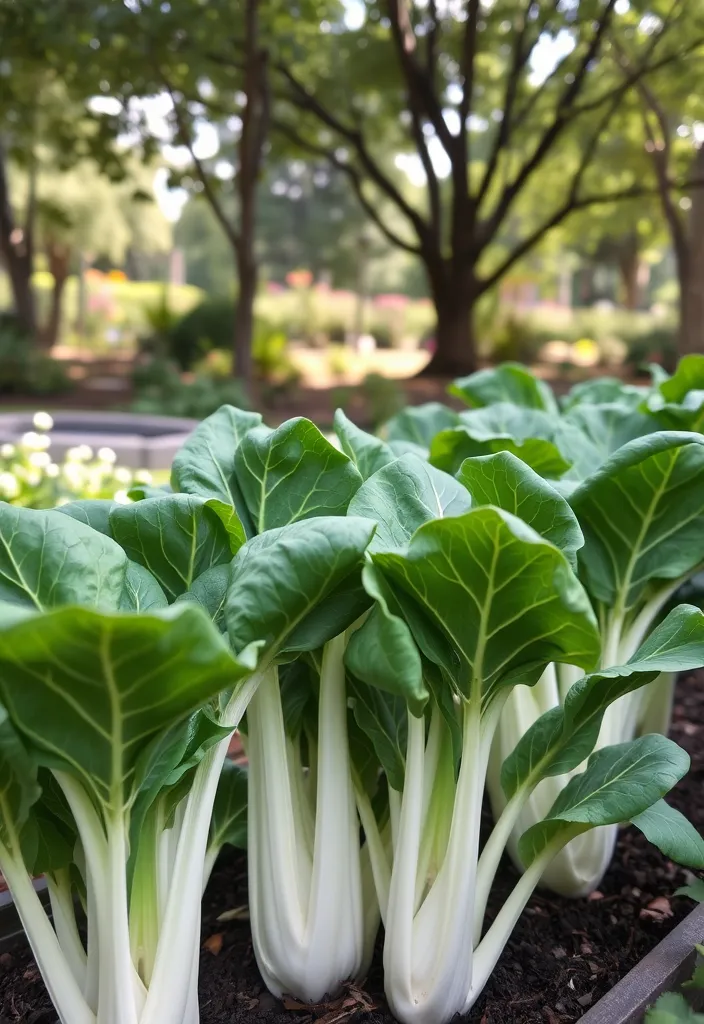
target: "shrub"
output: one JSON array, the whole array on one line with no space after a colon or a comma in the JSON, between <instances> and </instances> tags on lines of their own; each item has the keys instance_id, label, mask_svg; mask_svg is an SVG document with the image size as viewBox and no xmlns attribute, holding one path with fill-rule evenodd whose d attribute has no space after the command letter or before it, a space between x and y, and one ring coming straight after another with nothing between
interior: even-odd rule
<instances>
[{"instance_id":1,"label":"shrub","mask_svg":"<svg viewBox=\"0 0 704 1024\"><path fill-rule=\"evenodd\" d=\"M228 349L232 347L236 307L231 300L224 298L210 298L203 301L183 316L169 332L169 352L183 370L190 368L198 358L204 356L210 349Z\"/></svg>"},{"instance_id":2,"label":"shrub","mask_svg":"<svg viewBox=\"0 0 704 1024\"><path fill-rule=\"evenodd\" d=\"M397 381L376 373L368 373L360 387L360 391L365 401L370 423L376 428L402 410L406 403L403 388Z\"/></svg>"},{"instance_id":3,"label":"shrub","mask_svg":"<svg viewBox=\"0 0 704 1024\"><path fill-rule=\"evenodd\" d=\"M0 314L0 394L48 395L58 393L70 389L71 383L64 367L60 362L35 347L32 342L19 328L14 317L7 314Z\"/></svg>"},{"instance_id":4,"label":"shrub","mask_svg":"<svg viewBox=\"0 0 704 1024\"><path fill-rule=\"evenodd\" d=\"M190 379L184 379L175 363L163 357L154 357L137 365L133 373L133 384L136 396L132 408L136 412L202 419L208 416L223 404L246 406L246 396L240 382L232 377L220 377L206 373L199 373Z\"/></svg>"},{"instance_id":5,"label":"shrub","mask_svg":"<svg viewBox=\"0 0 704 1024\"><path fill-rule=\"evenodd\" d=\"M179 320L169 332L168 353L183 370L197 367L199 360L212 360L215 368L214 376L229 376L232 372L232 349L236 308L232 300L221 298L205 300ZM277 375L286 377L290 375L290 364L287 357L287 338L285 333L261 318L256 318L252 354L256 372L266 380ZM219 359L210 355L215 352L227 353L227 359Z\"/></svg>"}]
</instances>

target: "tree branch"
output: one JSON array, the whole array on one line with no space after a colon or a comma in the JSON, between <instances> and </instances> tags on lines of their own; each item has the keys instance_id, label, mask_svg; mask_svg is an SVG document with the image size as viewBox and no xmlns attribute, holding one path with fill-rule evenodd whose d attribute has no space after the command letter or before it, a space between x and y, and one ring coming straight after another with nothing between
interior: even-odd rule
<instances>
[{"instance_id":1,"label":"tree branch","mask_svg":"<svg viewBox=\"0 0 704 1024\"><path fill-rule=\"evenodd\" d=\"M204 194L233 249L237 251L241 243L240 235L227 216L216 192L213 188L210 178L202 162L195 152L192 139L184 118L180 105L176 98L170 83L164 73L160 72L162 80L171 99L178 132L178 138L187 149L202 185Z\"/></svg>"},{"instance_id":2,"label":"tree branch","mask_svg":"<svg viewBox=\"0 0 704 1024\"><path fill-rule=\"evenodd\" d=\"M511 68L507 77L503 106L503 116L492 147L487 165L475 199L478 208L493 182L501 152L508 146L513 126L512 117L521 75L532 51L532 46L524 51L524 43L528 25L528 12L534 0L529 0L528 6L523 12L523 17L519 28L515 33Z\"/></svg>"},{"instance_id":3,"label":"tree branch","mask_svg":"<svg viewBox=\"0 0 704 1024\"><path fill-rule=\"evenodd\" d=\"M436 74L437 58L436 47L439 24L436 0L429 0L428 9L428 14L431 21L431 26L426 35L426 62L427 74L434 90L436 85Z\"/></svg>"},{"instance_id":4,"label":"tree branch","mask_svg":"<svg viewBox=\"0 0 704 1024\"><path fill-rule=\"evenodd\" d=\"M605 34L609 26L616 0L608 0L606 6L584 55L571 81L559 99L555 116L535 148L531 156L522 166L513 180L505 189L494 212L490 217L486 229L489 237L493 237L503 221L515 199L530 178L550 152L567 125L573 105L583 88L589 67L598 54Z\"/></svg>"},{"instance_id":5,"label":"tree branch","mask_svg":"<svg viewBox=\"0 0 704 1024\"><path fill-rule=\"evenodd\" d=\"M448 157L452 158L455 140L444 119L441 104L433 88L433 84L416 58L417 41L410 19L406 0L387 0L387 9L400 66L408 87L410 101L415 106L420 117L424 114L432 125Z\"/></svg>"},{"instance_id":6,"label":"tree branch","mask_svg":"<svg viewBox=\"0 0 704 1024\"><path fill-rule=\"evenodd\" d=\"M276 68L286 79L294 91L296 98L291 97L294 104L316 116L319 121L352 145L366 174L395 204L413 226L422 246L432 242L432 234L428 225L417 211L413 209L370 154L361 130L348 127L319 102L317 98L300 82L286 65L277 62Z\"/></svg>"},{"instance_id":7,"label":"tree branch","mask_svg":"<svg viewBox=\"0 0 704 1024\"><path fill-rule=\"evenodd\" d=\"M413 255L419 256L421 252L420 248L405 241L390 228L386 224L379 213L364 194L364 184L363 177L353 165L341 160L336 156L334 151L318 145L300 135L295 129L283 122L275 120L271 123L275 129L302 148L326 160L335 168L347 176L353 187L361 206L384 235L392 244Z\"/></svg>"},{"instance_id":8,"label":"tree branch","mask_svg":"<svg viewBox=\"0 0 704 1024\"><path fill-rule=\"evenodd\" d=\"M461 72L463 81L461 98L458 111L460 123L459 136L459 153L466 167L469 157L467 122L472 106L478 26L479 0L467 0L466 7L466 16L461 63Z\"/></svg>"},{"instance_id":9,"label":"tree branch","mask_svg":"<svg viewBox=\"0 0 704 1024\"><path fill-rule=\"evenodd\" d=\"M644 80L640 79L635 86L642 103L642 119L646 140L645 149L651 156L659 191L662 208L671 233L678 260L682 265L686 261L688 249L685 224L672 198L669 181L671 142L669 125L666 114L655 95ZM622 47L615 40L615 46L620 66L626 73L629 69L628 59ZM660 139L657 139L651 124L650 113L655 117L660 131Z\"/></svg>"},{"instance_id":10,"label":"tree branch","mask_svg":"<svg viewBox=\"0 0 704 1024\"><path fill-rule=\"evenodd\" d=\"M659 186L634 185L623 189L584 197L574 200L569 200L521 242L496 270L486 278L478 279L479 295L487 290L499 281L514 264L525 255L553 228L563 221L572 212L592 207L646 196L659 194ZM678 183L669 182L669 188L683 191L695 187L704 187L704 178Z\"/></svg>"}]
</instances>

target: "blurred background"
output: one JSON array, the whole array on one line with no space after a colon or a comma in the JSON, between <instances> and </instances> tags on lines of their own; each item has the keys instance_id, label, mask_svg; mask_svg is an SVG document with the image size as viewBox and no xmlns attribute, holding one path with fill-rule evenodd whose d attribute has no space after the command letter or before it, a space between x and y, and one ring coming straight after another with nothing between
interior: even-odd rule
<instances>
[{"instance_id":1,"label":"blurred background","mask_svg":"<svg viewBox=\"0 0 704 1024\"><path fill-rule=\"evenodd\" d=\"M110 410L202 418L224 402L261 408L272 423L300 412L328 425L336 405L369 428L411 403L443 398L447 380L504 359L523 361L559 388L595 374L635 379L650 362L672 368L679 355L704 350L704 6L686 0L83 0L1 1L0 6L0 404L3 410Z\"/></svg>"}]
</instances>

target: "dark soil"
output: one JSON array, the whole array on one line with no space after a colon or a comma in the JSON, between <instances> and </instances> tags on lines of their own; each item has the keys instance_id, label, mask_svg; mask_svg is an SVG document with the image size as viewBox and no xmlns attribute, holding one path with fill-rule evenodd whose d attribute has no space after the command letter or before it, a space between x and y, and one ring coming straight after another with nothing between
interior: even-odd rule
<instances>
[{"instance_id":1,"label":"dark soil","mask_svg":"<svg viewBox=\"0 0 704 1024\"><path fill-rule=\"evenodd\" d=\"M691 910L691 901L671 894L691 877L657 852L632 827L623 831L614 861L599 891L590 898L573 901L538 892L525 910L483 995L468 1018L474 1024L564 1024L577 1020L652 948ZM385 1006L379 952L365 987L350 988L343 998L315 1008L287 1008L265 991L256 968L247 920L216 921L219 915L246 905L246 858L233 852L223 858L205 895L200 986L202 1024L392 1024L393 1020ZM678 685L671 736L691 753L692 770L671 795L671 802L686 814L701 832L704 824L704 671L681 680ZM36 967L26 947L0 956L0 1024L57 1024L51 1008ZM490 909L496 912L516 876L508 862L501 870Z\"/></svg>"}]
</instances>

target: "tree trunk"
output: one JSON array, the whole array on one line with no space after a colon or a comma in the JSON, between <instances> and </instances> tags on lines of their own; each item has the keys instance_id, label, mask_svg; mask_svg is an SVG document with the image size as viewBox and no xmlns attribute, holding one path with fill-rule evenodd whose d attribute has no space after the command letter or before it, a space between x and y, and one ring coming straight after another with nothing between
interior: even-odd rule
<instances>
[{"instance_id":1,"label":"tree trunk","mask_svg":"<svg viewBox=\"0 0 704 1024\"><path fill-rule=\"evenodd\" d=\"M247 0L245 11L246 41L246 63L244 87L246 102L242 117L242 127L239 145L239 166L237 179L240 213L239 237L236 246L239 289L234 338L234 365L236 374L248 390L251 382L254 308L258 273L255 251L256 195L269 121L268 53L259 48L258 0Z\"/></svg>"},{"instance_id":2,"label":"tree trunk","mask_svg":"<svg viewBox=\"0 0 704 1024\"><path fill-rule=\"evenodd\" d=\"M471 269L453 267L452 263L445 262L427 266L427 270L437 317L434 352L429 362L422 372L422 376L443 376L452 377L470 374L477 369L476 344L473 327L473 310L477 295L473 283Z\"/></svg>"},{"instance_id":3,"label":"tree trunk","mask_svg":"<svg viewBox=\"0 0 704 1024\"><path fill-rule=\"evenodd\" d=\"M688 217L686 254L681 254L677 261L680 280L680 325L678 343L678 352L680 356L693 353L704 353L704 187L693 187L691 196L692 202ZM691 175L693 180L704 180L704 144L698 150L693 161Z\"/></svg>"},{"instance_id":4,"label":"tree trunk","mask_svg":"<svg viewBox=\"0 0 704 1024\"><path fill-rule=\"evenodd\" d=\"M67 246L49 242L47 249L48 265L54 281L51 297L49 316L47 321L40 333L40 339L43 348L48 351L56 344L60 330L63 298L65 285L69 275L70 251Z\"/></svg>"},{"instance_id":5,"label":"tree trunk","mask_svg":"<svg viewBox=\"0 0 704 1024\"><path fill-rule=\"evenodd\" d=\"M257 286L257 262L247 253L238 253L237 268L239 283L239 292L237 300L234 331L234 373L239 380L243 381L245 388L249 388L252 377L252 351L254 336L254 304Z\"/></svg>"},{"instance_id":6,"label":"tree trunk","mask_svg":"<svg viewBox=\"0 0 704 1024\"><path fill-rule=\"evenodd\" d=\"M34 341L36 333L36 317L34 297L31 283L32 271L32 252L26 232L15 225L10 202L9 187L7 179L4 152L0 143L0 256L7 269L10 281L15 315L20 329Z\"/></svg>"},{"instance_id":7,"label":"tree trunk","mask_svg":"<svg viewBox=\"0 0 704 1024\"><path fill-rule=\"evenodd\" d=\"M619 254L618 263L623 289L624 307L632 311L638 309L640 304L640 267L641 263L636 238L627 238L623 243Z\"/></svg>"}]
</instances>

